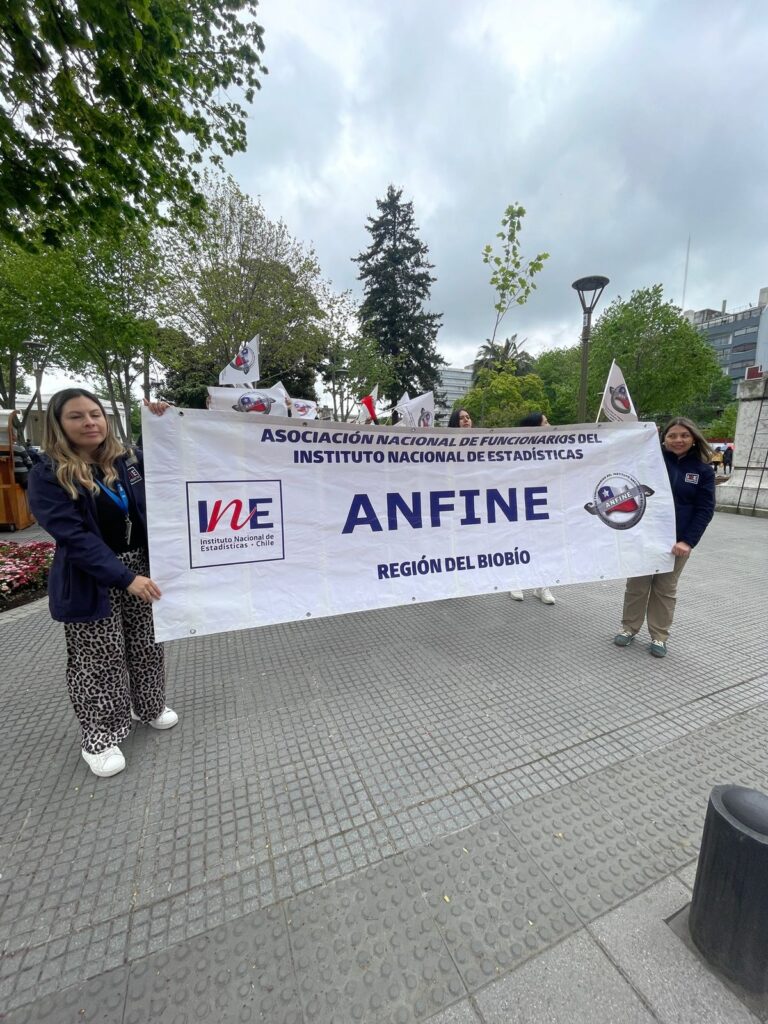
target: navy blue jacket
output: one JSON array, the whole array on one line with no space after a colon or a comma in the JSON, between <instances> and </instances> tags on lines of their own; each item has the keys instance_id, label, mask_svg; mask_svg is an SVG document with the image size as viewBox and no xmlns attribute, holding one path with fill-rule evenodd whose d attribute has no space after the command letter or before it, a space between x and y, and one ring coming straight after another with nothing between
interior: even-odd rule
<instances>
[{"instance_id":1,"label":"navy blue jacket","mask_svg":"<svg viewBox=\"0 0 768 1024\"><path fill-rule=\"evenodd\" d=\"M695 547L713 516L715 508L715 472L710 464L700 462L695 455L688 453L679 458L673 453L663 449L663 453L671 485L676 515L676 539Z\"/></svg>"},{"instance_id":2,"label":"navy blue jacket","mask_svg":"<svg viewBox=\"0 0 768 1024\"><path fill-rule=\"evenodd\" d=\"M57 545L48 580L49 605L52 618L65 622L94 621L110 615L109 587L127 589L136 575L125 566L103 540L99 529L94 495L85 488L78 487L78 496L74 500L57 481L52 461L45 456L42 462L34 466L29 475L29 504L40 525L55 539ZM137 514L146 529L146 510L143 461L139 451L116 460L118 476L131 500L131 515Z\"/></svg>"}]
</instances>

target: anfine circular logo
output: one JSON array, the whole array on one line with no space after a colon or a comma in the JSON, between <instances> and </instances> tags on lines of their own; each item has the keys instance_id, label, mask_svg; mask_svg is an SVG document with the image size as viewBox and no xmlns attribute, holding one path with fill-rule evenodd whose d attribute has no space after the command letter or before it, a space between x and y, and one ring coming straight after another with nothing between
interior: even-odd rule
<instances>
[{"instance_id":1,"label":"anfine circular logo","mask_svg":"<svg viewBox=\"0 0 768 1024\"><path fill-rule=\"evenodd\" d=\"M229 364L232 368L243 372L246 377L255 364L256 356L252 348L246 343L238 352L233 360Z\"/></svg>"},{"instance_id":2,"label":"anfine circular logo","mask_svg":"<svg viewBox=\"0 0 768 1024\"><path fill-rule=\"evenodd\" d=\"M646 498L655 493L649 486L639 483L632 475L621 473L611 473L604 476L597 484L594 494L594 502L587 503L584 507L587 512L598 517L601 521L612 529L623 530L631 529L643 518L647 504Z\"/></svg>"},{"instance_id":3,"label":"anfine circular logo","mask_svg":"<svg viewBox=\"0 0 768 1024\"><path fill-rule=\"evenodd\" d=\"M239 396L236 403L233 407L236 411L251 412L256 412L268 415L275 400L270 397L259 392L250 391L246 391Z\"/></svg>"},{"instance_id":4,"label":"anfine circular logo","mask_svg":"<svg viewBox=\"0 0 768 1024\"><path fill-rule=\"evenodd\" d=\"M625 385L621 385L617 387L610 387L610 403L613 409L618 413L625 415L631 413L631 405Z\"/></svg>"}]
</instances>

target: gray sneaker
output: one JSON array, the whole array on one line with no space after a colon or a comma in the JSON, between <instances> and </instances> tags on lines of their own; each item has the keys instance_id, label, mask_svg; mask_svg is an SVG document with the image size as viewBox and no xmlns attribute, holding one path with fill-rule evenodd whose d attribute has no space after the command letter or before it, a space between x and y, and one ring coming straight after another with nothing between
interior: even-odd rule
<instances>
[{"instance_id":1,"label":"gray sneaker","mask_svg":"<svg viewBox=\"0 0 768 1024\"><path fill-rule=\"evenodd\" d=\"M518 601L524 601L524 595L522 590L510 590L510 596L513 600Z\"/></svg>"},{"instance_id":2,"label":"gray sneaker","mask_svg":"<svg viewBox=\"0 0 768 1024\"><path fill-rule=\"evenodd\" d=\"M629 630L625 629L621 631L621 632L614 636L613 642L616 646L625 647L630 645L634 641L635 634Z\"/></svg>"}]
</instances>

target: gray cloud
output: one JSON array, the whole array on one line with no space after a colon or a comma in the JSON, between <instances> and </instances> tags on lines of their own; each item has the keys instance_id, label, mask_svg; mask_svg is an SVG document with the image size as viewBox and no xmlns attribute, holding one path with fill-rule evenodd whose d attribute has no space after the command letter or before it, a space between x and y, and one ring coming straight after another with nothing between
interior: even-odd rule
<instances>
[{"instance_id":1,"label":"gray cloud","mask_svg":"<svg viewBox=\"0 0 768 1024\"><path fill-rule=\"evenodd\" d=\"M491 329L493 298L479 252L494 237L505 205L516 200L528 208L521 241L526 254L546 249L552 256L528 305L509 314L506 330L530 336L532 349L577 340L581 313L569 283L585 273L604 273L612 279L605 299L660 281L669 297L680 301L687 236L693 236L686 306L747 303L768 280L768 146L764 116L768 78L768 9L745 0L670 3L585 0L575 12L570 0L542 0L536 5L497 0L457 4L317 0L309 17L306 4L269 1L262 6L270 74L252 109L249 152L230 164L242 187L263 197L269 216L284 218L295 236L314 243L324 270L337 287L359 290L352 258L368 243L364 224L391 180L413 199L421 234L435 264L434 308L444 314L439 347L452 362L467 362Z\"/></svg>"}]
</instances>

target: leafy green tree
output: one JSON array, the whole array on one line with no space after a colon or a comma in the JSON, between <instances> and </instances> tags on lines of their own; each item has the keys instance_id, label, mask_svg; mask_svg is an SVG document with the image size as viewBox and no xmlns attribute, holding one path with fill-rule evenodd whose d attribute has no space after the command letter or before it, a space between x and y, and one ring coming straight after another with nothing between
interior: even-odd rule
<instances>
[{"instance_id":1,"label":"leafy green tree","mask_svg":"<svg viewBox=\"0 0 768 1024\"><path fill-rule=\"evenodd\" d=\"M739 402L735 401L728 404L719 416L710 423L706 432L708 439L719 440L733 440L735 436Z\"/></svg>"},{"instance_id":2,"label":"leafy green tree","mask_svg":"<svg viewBox=\"0 0 768 1024\"><path fill-rule=\"evenodd\" d=\"M44 373L50 366L66 366L68 346L80 316L76 268L69 254L61 251L48 249L36 253L27 251L12 243L0 243L0 403L7 408L16 408L18 395L29 392L23 379L25 374L35 377L36 387L22 415L22 429L39 391Z\"/></svg>"},{"instance_id":3,"label":"leafy green tree","mask_svg":"<svg viewBox=\"0 0 768 1024\"><path fill-rule=\"evenodd\" d=\"M713 350L677 307L664 299L661 284L633 291L629 300L615 299L599 318L592 335L589 364L588 408L596 415L611 363L614 358L622 370L640 419L660 419L676 414L708 396L722 373Z\"/></svg>"},{"instance_id":4,"label":"leafy green tree","mask_svg":"<svg viewBox=\"0 0 768 1024\"><path fill-rule=\"evenodd\" d=\"M102 0L12 0L0 13L0 235L32 245L38 239L37 223L44 223L43 241L58 242L75 227L105 228L105 219L129 222L154 218L166 203L173 214L185 214L200 205L197 167L206 153L230 155L246 149L246 109L228 90L251 103L262 72L263 31L256 21L257 0L157 0L120 4Z\"/></svg>"},{"instance_id":5,"label":"leafy green tree","mask_svg":"<svg viewBox=\"0 0 768 1024\"><path fill-rule=\"evenodd\" d=\"M580 351L578 346L573 346L548 350L538 355L534 361L534 372L541 378L551 409L551 418L553 422L564 424L576 422L577 417L580 359Z\"/></svg>"},{"instance_id":6,"label":"leafy green tree","mask_svg":"<svg viewBox=\"0 0 768 1024\"><path fill-rule=\"evenodd\" d=\"M680 414L692 418L700 427L708 429L710 424L721 416L732 401L732 387L731 378L724 373L720 374L707 394L700 396L692 403L681 409Z\"/></svg>"},{"instance_id":7,"label":"leafy green tree","mask_svg":"<svg viewBox=\"0 0 768 1024\"><path fill-rule=\"evenodd\" d=\"M70 368L85 375L95 377L112 407L123 440L131 441L131 409L135 402L134 391L137 382L144 381L146 398L151 359L160 329L157 320L159 294L164 282L162 257L150 232L140 224L123 230L118 224L108 236L91 234L75 244L74 251L79 272L83 312L75 337L77 345L70 362ZM119 406L125 410L125 420L119 418Z\"/></svg>"},{"instance_id":8,"label":"leafy green tree","mask_svg":"<svg viewBox=\"0 0 768 1024\"><path fill-rule=\"evenodd\" d=\"M318 369L324 387L330 397L334 419L342 422L348 419L362 396L368 395L377 383L383 394L391 386L391 366L384 358L375 340L360 333L357 318L358 308L348 291L336 296L329 292L323 302L325 313L324 329L328 342L325 356Z\"/></svg>"},{"instance_id":9,"label":"leafy green tree","mask_svg":"<svg viewBox=\"0 0 768 1024\"><path fill-rule=\"evenodd\" d=\"M481 369L489 369L495 372L510 369L518 376L524 376L535 371L535 359L529 354L521 349L527 339L518 343L516 333L499 344L487 340L478 350L473 366L473 381Z\"/></svg>"},{"instance_id":10,"label":"leafy green tree","mask_svg":"<svg viewBox=\"0 0 768 1024\"><path fill-rule=\"evenodd\" d=\"M382 354L392 367L391 383L382 393L394 405L405 390L416 395L430 390L439 393L439 369L445 362L436 351L435 345L442 315L425 311L435 279L430 273L434 266L428 260L428 247L418 237L412 202L402 201L402 190L389 185L385 199L376 201L378 216L368 218L366 227L371 237L371 245L352 260L359 265L358 278L362 281L365 295L359 314L362 333L375 339Z\"/></svg>"},{"instance_id":11,"label":"leafy green tree","mask_svg":"<svg viewBox=\"0 0 768 1024\"><path fill-rule=\"evenodd\" d=\"M163 368L160 379L155 383L158 397L179 406L187 408L206 408L207 390L208 386L217 383L221 365L213 360L205 348L193 345L190 338L181 331L168 330L157 346L157 357Z\"/></svg>"},{"instance_id":12,"label":"leafy green tree","mask_svg":"<svg viewBox=\"0 0 768 1024\"><path fill-rule=\"evenodd\" d=\"M269 384L282 380L291 395L313 398L316 371L327 345L321 303L322 283L315 253L292 237L284 223L269 221L260 202L248 198L230 178L208 177L203 185L208 205L198 228L184 227L168 236L165 262L173 270L165 301L166 320L204 349L205 357L217 368L210 385L218 382L218 373L235 354L238 347L258 334L260 338L260 370L262 382Z\"/></svg>"},{"instance_id":13,"label":"leafy green tree","mask_svg":"<svg viewBox=\"0 0 768 1024\"><path fill-rule=\"evenodd\" d=\"M495 320L489 343L493 347L502 321L513 304L524 305L536 286L534 278L543 268L544 263L550 256L544 251L528 261L521 255L519 241L523 218L526 212L522 205L510 204L506 209L501 222L501 229L495 237L501 241L501 252L495 252L491 243L485 246L482 253L483 262L492 269L490 281L497 299L494 304Z\"/></svg>"},{"instance_id":14,"label":"leafy green tree","mask_svg":"<svg viewBox=\"0 0 768 1024\"><path fill-rule=\"evenodd\" d=\"M549 419L551 409L543 383L534 373L523 377L517 377L511 367L497 372L486 369L480 370L475 383L463 399L454 404L454 408L466 408L476 425L490 427L506 427L513 426L528 413L541 410Z\"/></svg>"}]
</instances>

